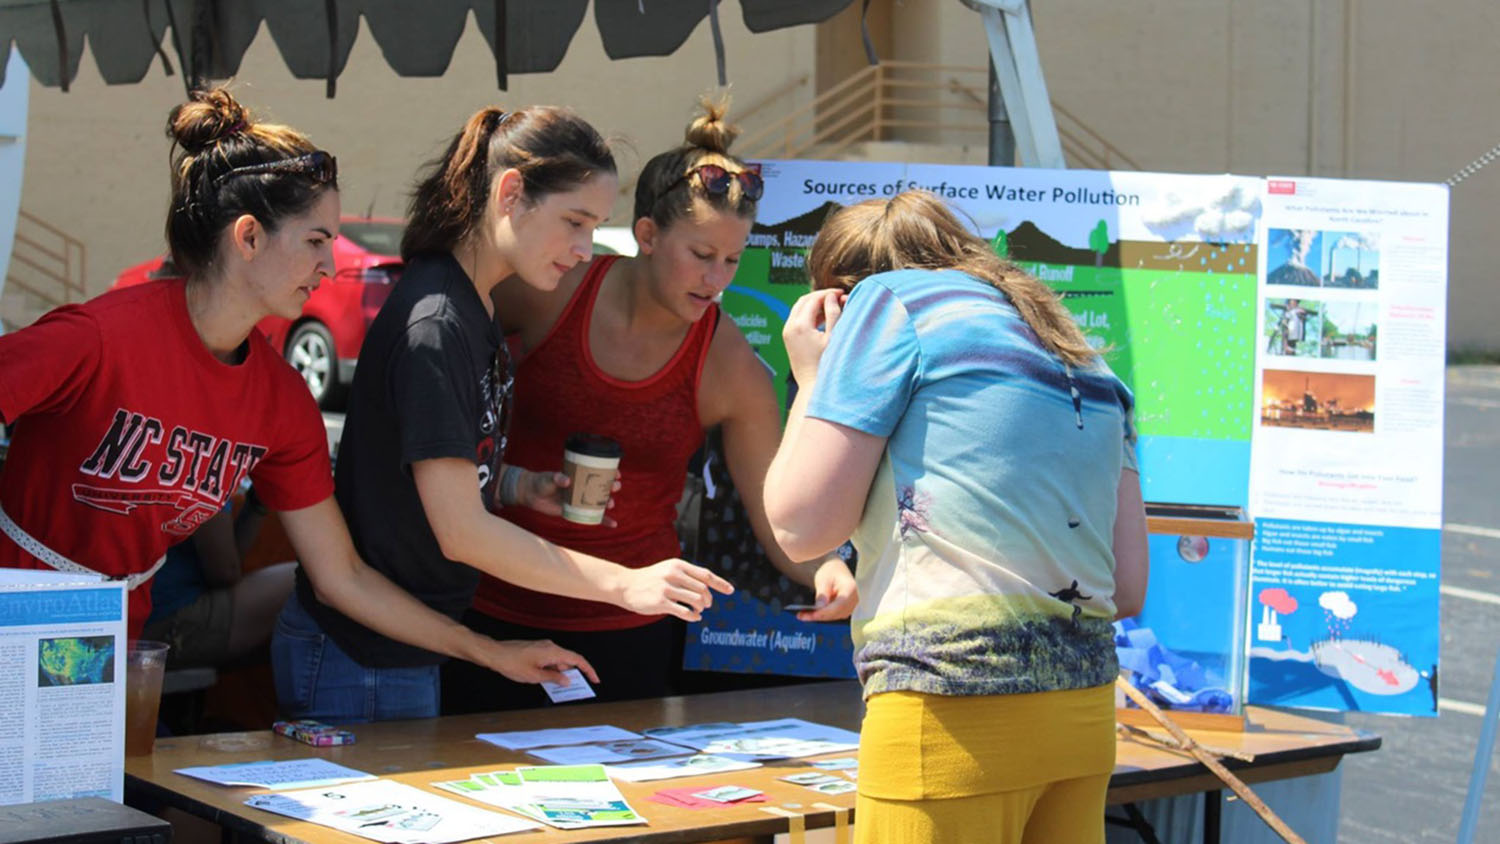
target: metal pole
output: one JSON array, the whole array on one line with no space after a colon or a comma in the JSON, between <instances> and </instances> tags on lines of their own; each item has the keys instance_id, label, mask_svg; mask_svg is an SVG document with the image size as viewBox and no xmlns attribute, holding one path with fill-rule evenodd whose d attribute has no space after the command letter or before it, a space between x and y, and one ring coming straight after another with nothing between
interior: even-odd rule
<instances>
[{"instance_id":1,"label":"metal pole","mask_svg":"<svg viewBox=\"0 0 1500 844\"><path fill-rule=\"evenodd\" d=\"M1497 722L1500 718L1500 655L1497 655L1495 669L1473 767L1457 840L1458 844L1472 844L1478 822L1481 802L1495 742Z\"/></svg>"},{"instance_id":2,"label":"metal pole","mask_svg":"<svg viewBox=\"0 0 1500 844\"><path fill-rule=\"evenodd\" d=\"M989 78L988 105L989 139L988 164L992 166L1015 166L1016 141L996 72L993 58L988 62Z\"/></svg>"}]
</instances>

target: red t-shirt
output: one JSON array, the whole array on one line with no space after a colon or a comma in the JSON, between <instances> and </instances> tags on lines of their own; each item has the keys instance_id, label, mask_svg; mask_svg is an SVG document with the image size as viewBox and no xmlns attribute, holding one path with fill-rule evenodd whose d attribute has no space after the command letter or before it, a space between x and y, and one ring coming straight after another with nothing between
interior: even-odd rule
<instances>
[{"instance_id":1,"label":"red t-shirt","mask_svg":"<svg viewBox=\"0 0 1500 844\"><path fill-rule=\"evenodd\" d=\"M623 486L609 515L619 523L617 528L578 524L521 507L505 508L500 515L529 531L562 546L637 569L680 554L674 523L689 460L705 439L698 413L698 385L718 320L718 306L712 306L692 327L671 360L648 379L630 382L612 377L597 365L588 348L588 328L602 280L617 256L597 258L546 338L519 363L514 382L515 402L505 462L535 471L560 470L565 439L576 431L608 436L623 445L619 473ZM518 624L553 630L593 631L623 629L644 625L661 617L636 614L609 604L535 592L485 575L482 579L473 606L483 613Z\"/></svg>"},{"instance_id":2,"label":"red t-shirt","mask_svg":"<svg viewBox=\"0 0 1500 844\"><path fill-rule=\"evenodd\" d=\"M0 337L0 415L12 425L12 441L0 479L0 506L23 530L62 556L106 575L119 576L145 571L171 546L218 512L246 474L252 478L258 495L273 510L294 510L314 504L333 494L326 435L319 413L302 380L256 331L252 333L244 361L228 366L208 352L188 317L183 282L166 280L109 292L86 303L60 307L25 329ZM129 594L130 634L137 637L150 611L150 587L145 583ZM46 568L0 532L0 567Z\"/></svg>"}]
</instances>

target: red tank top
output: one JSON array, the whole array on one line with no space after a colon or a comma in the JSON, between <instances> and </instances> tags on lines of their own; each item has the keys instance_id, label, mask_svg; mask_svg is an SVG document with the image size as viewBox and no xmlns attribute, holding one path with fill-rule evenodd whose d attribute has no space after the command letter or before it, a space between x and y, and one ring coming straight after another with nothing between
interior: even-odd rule
<instances>
[{"instance_id":1,"label":"red tank top","mask_svg":"<svg viewBox=\"0 0 1500 844\"><path fill-rule=\"evenodd\" d=\"M623 485L609 514L619 523L616 528L577 524L525 508L505 508L500 515L525 529L562 546L637 569L680 554L674 523L688 462L705 438L698 414L698 383L721 312L715 305L691 327L681 346L662 369L643 381L623 381L600 370L588 348L589 324L602 280L618 256L597 257L545 340L520 361L514 383L514 410L505 462L535 471L559 471L566 437L582 432L610 436L623 446L619 475ZM584 631L624 629L647 624L661 617L639 615L609 604L539 593L483 576L473 606L484 613L514 623L547 629Z\"/></svg>"}]
</instances>

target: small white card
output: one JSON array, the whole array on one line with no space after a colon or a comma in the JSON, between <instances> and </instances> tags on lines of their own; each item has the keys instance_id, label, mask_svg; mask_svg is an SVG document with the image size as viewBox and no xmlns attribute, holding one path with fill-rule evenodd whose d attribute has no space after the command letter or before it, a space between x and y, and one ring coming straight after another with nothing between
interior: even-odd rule
<instances>
[{"instance_id":1,"label":"small white card","mask_svg":"<svg viewBox=\"0 0 1500 844\"><path fill-rule=\"evenodd\" d=\"M557 683L544 682L540 684L551 700L555 703L591 698L595 698L596 694L586 679L577 668L571 668L564 672L564 676L569 680L569 684L565 686Z\"/></svg>"}]
</instances>

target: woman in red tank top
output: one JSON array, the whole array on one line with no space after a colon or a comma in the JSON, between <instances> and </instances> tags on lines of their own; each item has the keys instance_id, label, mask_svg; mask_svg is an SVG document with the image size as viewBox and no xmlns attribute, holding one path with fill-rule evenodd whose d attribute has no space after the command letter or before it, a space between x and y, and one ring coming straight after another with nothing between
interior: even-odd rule
<instances>
[{"instance_id":1,"label":"woman in red tank top","mask_svg":"<svg viewBox=\"0 0 1500 844\"><path fill-rule=\"evenodd\" d=\"M540 474L560 468L565 437L578 431L612 437L624 447L611 525L585 526L523 508L507 508L501 515L558 544L635 568L679 551L674 522L689 460L710 428L721 426L727 463L756 535L771 560L787 577L815 589L820 609L800 615L805 620L835 620L849 616L858 597L852 575L838 556L795 563L779 550L767 522L759 489L780 438L780 411L769 375L739 330L720 329L719 295L730 285L750 231L762 185L758 170L726 152L736 133L724 120L728 103L703 102L704 112L688 126L684 144L651 158L642 171L635 195L634 232L641 252L635 257L602 256L568 274L554 292L517 285L496 288L496 312L504 315L522 353L515 380L516 405L505 462ZM485 577L464 623L507 639L546 637L585 656L600 674L599 699L613 700L668 695L673 664L678 658L676 620L632 613L608 605L541 594ZM454 664L445 670L444 687L465 689L463 694L444 694L445 711L465 711L465 706L540 706L546 702L539 692Z\"/></svg>"}]
</instances>

